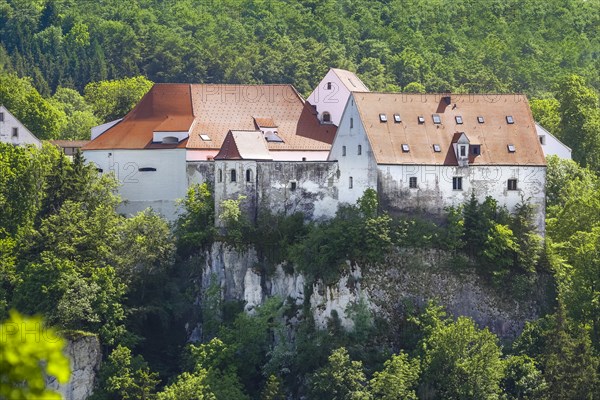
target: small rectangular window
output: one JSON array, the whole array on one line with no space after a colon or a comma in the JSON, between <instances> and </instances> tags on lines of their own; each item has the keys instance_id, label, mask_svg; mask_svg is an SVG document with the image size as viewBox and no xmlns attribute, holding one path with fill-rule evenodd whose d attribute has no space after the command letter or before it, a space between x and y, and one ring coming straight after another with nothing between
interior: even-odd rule
<instances>
[{"instance_id":1,"label":"small rectangular window","mask_svg":"<svg viewBox=\"0 0 600 400\"><path fill-rule=\"evenodd\" d=\"M544 135L539 135L539 140L541 145L545 145L546 143L546 136Z\"/></svg>"},{"instance_id":2,"label":"small rectangular window","mask_svg":"<svg viewBox=\"0 0 600 400\"><path fill-rule=\"evenodd\" d=\"M466 157L466 150L467 146L463 145L461 145L459 151L460 158L461 157Z\"/></svg>"},{"instance_id":3,"label":"small rectangular window","mask_svg":"<svg viewBox=\"0 0 600 400\"><path fill-rule=\"evenodd\" d=\"M362 154L362 146L360 145L358 145L358 150L357 154L360 155Z\"/></svg>"},{"instance_id":4,"label":"small rectangular window","mask_svg":"<svg viewBox=\"0 0 600 400\"><path fill-rule=\"evenodd\" d=\"M425 118L422 116L418 116L418 120L419 124L421 124L425 123Z\"/></svg>"},{"instance_id":5,"label":"small rectangular window","mask_svg":"<svg viewBox=\"0 0 600 400\"><path fill-rule=\"evenodd\" d=\"M459 115L455 116L455 120L457 124L463 124L463 121L462 116L457 116Z\"/></svg>"},{"instance_id":6,"label":"small rectangular window","mask_svg":"<svg viewBox=\"0 0 600 400\"><path fill-rule=\"evenodd\" d=\"M482 116L478 116L477 119L478 123L483 124L484 122L484 117Z\"/></svg>"},{"instance_id":7,"label":"small rectangular window","mask_svg":"<svg viewBox=\"0 0 600 400\"><path fill-rule=\"evenodd\" d=\"M462 190L462 177L453 177L453 190Z\"/></svg>"},{"instance_id":8,"label":"small rectangular window","mask_svg":"<svg viewBox=\"0 0 600 400\"><path fill-rule=\"evenodd\" d=\"M231 182L236 182L237 178L236 174L236 170L235 169L231 169L230 174Z\"/></svg>"},{"instance_id":9,"label":"small rectangular window","mask_svg":"<svg viewBox=\"0 0 600 400\"><path fill-rule=\"evenodd\" d=\"M517 179L508 179L507 184L507 185L508 190L515 191L513 190L518 190L517 187Z\"/></svg>"},{"instance_id":10,"label":"small rectangular window","mask_svg":"<svg viewBox=\"0 0 600 400\"><path fill-rule=\"evenodd\" d=\"M350 128L353 128L353 124L354 126L353 122L353 118L350 118Z\"/></svg>"},{"instance_id":11,"label":"small rectangular window","mask_svg":"<svg viewBox=\"0 0 600 400\"><path fill-rule=\"evenodd\" d=\"M437 114L433 114L432 117L434 124L441 124L441 117Z\"/></svg>"},{"instance_id":12,"label":"small rectangular window","mask_svg":"<svg viewBox=\"0 0 600 400\"><path fill-rule=\"evenodd\" d=\"M441 152L441 148L439 144L433 144L433 148L434 152Z\"/></svg>"},{"instance_id":13,"label":"small rectangular window","mask_svg":"<svg viewBox=\"0 0 600 400\"><path fill-rule=\"evenodd\" d=\"M349 188L352 189L353 187L353 177L349 177Z\"/></svg>"},{"instance_id":14,"label":"small rectangular window","mask_svg":"<svg viewBox=\"0 0 600 400\"><path fill-rule=\"evenodd\" d=\"M155 172L157 169L153 167L142 167L137 169L139 170L137 171L144 172Z\"/></svg>"},{"instance_id":15,"label":"small rectangular window","mask_svg":"<svg viewBox=\"0 0 600 400\"><path fill-rule=\"evenodd\" d=\"M342 146L342 156L346 156L346 146Z\"/></svg>"},{"instance_id":16,"label":"small rectangular window","mask_svg":"<svg viewBox=\"0 0 600 400\"><path fill-rule=\"evenodd\" d=\"M332 88L332 84L331 82L327 82L327 90L331 90Z\"/></svg>"},{"instance_id":17,"label":"small rectangular window","mask_svg":"<svg viewBox=\"0 0 600 400\"><path fill-rule=\"evenodd\" d=\"M481 153L481 149L480 145L471 145L472 153L474 155L480 155Z\"/></svg>"},{"instance_id":18,"label":"small rectangular window","mask_svg":"<svg viewBox=\"0 0 600 400\"><path fill-rule=\"evenodd\" d=\"M410 150L410 148L408 144L402 144L402 151L405 152L409 152Z\"/></svg>"},{"instance_id":19,"label":"small rectangular window","mask_svg":"<svg viewBox=\"0 0 600 400\"><path fill-rule=\"evenodd\" d=\"M508 144L510 145L507 145L508 152L513 153L517 150L516 149L514 145L512 144Z\"/></svg>"},{"instance_id":20,"label":"small rectangular window","mask_svg":"<svg viewBox=\"0 0 600 400\"><path fill-rule=\"evenodd\" d=\"M291 181L290 184L290 189L291 191L295 191L297 187L297 182L295 181Z\"/></svg>"},{"instance_id":21,"label":"small rectangular window","mask_svg":"<svg viewBox=\"0 0 600 400\"><path fill-rule=\"evenodd\" d=\"M17 127L13 127L12 130L12 137L14 138L18 138L18 129Z\"/></svg>"},{"instance_id":22,"label":"small rectangular window","mask_svg":"<svg viewBox=\"0 0 600 400\"><path fill-rule=\"evenodd\" d=\"M3 122L4 120L4 113L2 112L0 112L0 122Z\"/></svg>"},{"instance_id":23,"label":"small rectangular window","mask_svg":"<svg viewBox=\"0 0 600 400\"><path fill-rule=\"evenodd\" d=\"M387 122L387 118L386 114L381 113L380 115L379 113L380 122Z\"/></svg>"},{"instance_id":24,"label":"small rectangular window","mask_svg":"<svg viewBox=\"0 0 600 400\"><path fill-rule=\"evenodd\" d=\"M400 123L401 121L401 116L398 114L394 114L394 122L396 123Z\"/></svg>"},{"instance_id":25,"label":"small rectangular window","mask_svg":"<svg viewBox=\"0 0 600 400\"><path fill-rule=\"evenodd\" d=\"M514 124L514 120L512 116L508 115L510 116L506 116L506 120L508 124Z\"/></svg>"},{"instance_id":26,"label":"small rectangular window","mask_svg":"<svg viewBox=\"0 0 600 400\"><path fill-rule=\"evenodd\" d=\"M409 188L417 188L417 178L415 177L409 177Z\"/></svg>"}]
</instances>

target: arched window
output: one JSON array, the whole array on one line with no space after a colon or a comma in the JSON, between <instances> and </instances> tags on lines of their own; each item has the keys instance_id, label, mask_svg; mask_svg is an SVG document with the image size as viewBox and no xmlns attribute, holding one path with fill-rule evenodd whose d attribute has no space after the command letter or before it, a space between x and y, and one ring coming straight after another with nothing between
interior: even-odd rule
<instances>
[{"instance_id":1,"label":"arched window","mask_svg":"<svg viewBox=\"0 0 600 400\"><path fill-rule=\"evenodd\" d=\"M251 169L247 169L246 172L246 182L251 182L252 180L252 171Z\"/></svg>"},{"instance_id":2,"label":"arched window","mask_svg":"<svg viewBox=\"0 0 600 400\"><path fill-rule=\"evenodd\" d=\"M223 180L223 173L222 169L219 169L218 172L218 181L220 184Z\"/></svg>"},{"instance_id":3,"label":"arched window","mask_svg":"<svg viewBox=\"0 0 600 400\"><path fill-rule=\"evenodd\" d=\"M230 173L231 177L231 182L236 182L237 178L236 180L236 171L235 169L231 169Z\"/></svg>"},{"instance_id":4,"label":"arched window","mask_svg":"<svg viewBox=\"0 0 600 400\"><path fill-rule=\"evenodd\" d=\"M331 121L331 116L329 112L323 112L322 117L323 124L324 123L330 123Z\"/></svg>"}]
</instances>

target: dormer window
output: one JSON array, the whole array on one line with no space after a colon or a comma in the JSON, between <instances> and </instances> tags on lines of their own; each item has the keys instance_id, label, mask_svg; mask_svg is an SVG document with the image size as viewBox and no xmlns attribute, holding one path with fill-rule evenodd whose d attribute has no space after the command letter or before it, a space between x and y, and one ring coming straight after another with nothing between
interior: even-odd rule
<instances>
[{"instance_id":1,"label":"dormer window","mask_svg":"<svg viewBox=\"0 0 600 400\"><path fill-rule=\"evenodd\" d=\"M512 144L508 144L510 145L507 145L508 152L513 153L517 150L516 149L514 145Z\"/></svg>"},{"instance_id":2,"label":"dormer window","mask_svg":"<svg viewBox=\"0 0 600 400\"><path fill-rule=\"evenodd\" d=\"M471 145L471 153L476 156L481 154L481 146L479 145Z\"/></svg>"},{"instance_id":3,"label":"dormer window","mask_svg":"<svg viewBox=\"0 0 600 400\"><path fill-rule=\"evenodd\" d=\"M425 118L422 116L418 116L418 123L421 124L425 123Z\"/></svg>"},{"instance_id":4,"label":"dormer window","mask_svg":"<svg viewBox=\"0 0 600 400\"><path fill-rule=\"evenodd\" d=\"M514 120L512 116L508 115L510 116L506 116L506 120L507 124L514 124Z\"/></svg>"},{"instance_id":5,"label":"dormer window","mask_svg":"<svg viewBox=\"0 0 600 400\"><path fill-rule=\"evenodd\" d=\"M463 121L462 116L457 115L458 116L455 116L456 125L457 124L463 124Z\"/></svg>"},{"instance_id":6,"label":"dormer window","mask_svg":"<svg viewBox=\"0 0 600 400\"><path fill-rule=\"evenodd\" d=\"M468 145L460 145L459 148L459 155L462 159L463 158L467 156L467 149Z\"/></svg>"},{"instance_id":7,"label":"dormer window","mask_svg":"<svg viewBox=\"0 0 600 400\"><path fill-rule=\"evenodd\" d=\"M410 151L410 148L408 144L402 144L402 151L405 152L405 153Z\"/></svg>"},{"instance_id":8,"label":"dormer window","mask_svg":"<svg viewBox=\"0 0 600 400\"><path fill-rule=\"evenodd\" d=\"M401 118L399 114L394 114L394 121L395 123L399 123L401 122Z\"/></svg>"},{"instance_id":9,"label":"dormer window","mask_svg":"<svg viewBox=\"0 0 600 400\"><path fill-rule=\"evenodd\" d=\"M441 118L439 114L433 114L432 117L434 124L441 124Z\"/></svg>"},{"instance_id":10,"label":"dormer window","mask_svg":"<svg viewBox=\"0 0 600 400\"><path fill-rule=\"evenodd\" d=\"M380 123L381 122L387 122L387 118L386 114L381 113L382 114L379 114Z\"/></svg>"}]
</instances>

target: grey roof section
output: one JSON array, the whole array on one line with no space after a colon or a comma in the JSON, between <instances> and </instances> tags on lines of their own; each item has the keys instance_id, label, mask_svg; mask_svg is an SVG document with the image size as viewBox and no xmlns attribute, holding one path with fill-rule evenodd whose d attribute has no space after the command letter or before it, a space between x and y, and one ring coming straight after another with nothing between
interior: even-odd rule
<instances>
[{"instance_id":1,"label":"grey roof section","mask_svg":"<svg viewBox=\"0 0 600 400\"><path fill-rule=\"evenodd\" d=\"M369 92L370 91L367 86L363 83L357 75L352 72L343 69L331 68L331 69L336 75L340 80L342 84L344 84L349 91Z\"/></svg>"},{"instance_id":2,"label":"grey roof section","mask_svg":"<svg viewBox=\"0 0 600 400\"><path fill-rule=\"evenodd\" d=\"M272 157L267 147L265 138L262 132L258 131L232 131L231 132L240 155L242 159L253 160L272 160Z\"/></svg>"}]
</instances>

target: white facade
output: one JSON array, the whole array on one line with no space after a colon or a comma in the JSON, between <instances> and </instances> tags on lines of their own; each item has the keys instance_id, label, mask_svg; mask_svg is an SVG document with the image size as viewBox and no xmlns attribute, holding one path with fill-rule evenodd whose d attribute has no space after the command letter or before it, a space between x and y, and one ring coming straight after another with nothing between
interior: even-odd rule
<instances>
[{"instance_id":1,"label":"white facade","mask_svg":"<svg viewBox=\"0 0 600 400\"><path fill-rule=\"evenodd\" d=\"M382 206L392 211L412 212L423 211L434 214L443 214L445 207L466 204L473 192L478 201L483 202L488 195L497 200L499 206L504 206L511 212L515 211L516 204L527 202L535 207L536 223L540 232L543 232L545 215L545 190L546 168L538 166L468 166L464 167L431 165L378 165L378 185ZM413 187L409 184L412 177Z\"/></svg>"},{"instance_id":2,"label":"white facade","mask_svg":"<svg viewBox=\"0 0 600 400\"><path fill-rule=\"evenodd\" d=\"M479 202L483 202L487 196L491 196L510 211L514 211L517 204L527 202L535 207L536 223L540 232L544 233L545 221L545 192L546 166L492 165L469 165L461 166L410 164L377 164L364 126L352 97L346 107L328 160L339 162L339 203L355 204L367 188L378 190L382 207L392 212L410 213L415 212L423 212L443 215L445 207L465 204L473 191Z\"/></svg>"},{"instance_id":3,"label":"white facade","mask_svg":"<svg viewBox=\"0 0 600 400\"><path fill-rule=\"evenodd\" d=\"M41 147L41 141L34 135L15 117L10 113L6 107L0 105L0 142L9 144L25 146L26 145L33 145L39 148Z\"/></svg>"},{"instance_id":4,"label":"white facade","mask_svg":"<svg viewBox=\"0 0 600 400\"><path fill-rule=\"evenodd\" d=\"M188 188L185 149L146 149L142 150L87 150L84 155L87 161L95 164L101 173L114 173L120 184L119 193L124 200L118 211L127 215L132 215L149 207L171 220L175 219L178 207L177 200L185 197Z\"/></svg>"},{"instance_id":5,"label":"white facade","mask_svg":"<svg viewBox=\"0 0 600 400\"><path fill-rule=\"evenodd\" d=\"M571 159L571 149L549 132L536 122L536 130L545 156L555 155L563 159Z\"/></svg>"},{"instance_id":6,"label":"white facade","mask_svg":"<svg viewBox=\"0 0 600 400\"><path fill-rule=\"evenodd\" d=\"M338 161L340 173L339 182L339 201L343 203L355 204L367 188L377 189L377 179L378 171L376 162L363 125L353 100L351 98L345 110L329 155L329 161Z\"/></svg>"},{"instance_id":7,"label":"white facade","mask_svg":"<svg viewBox=\"0 0 600 400\"><path fill-rule=\"evenodd\" d=\"M347 71L340 71L340 74L334 69L330 69L329 71L310 95L307 100L311 105L315 106L318 113L319 120L323 123L331 123L334 125L339 126L346 103L352 91L369 91L366 87L360 80L360 79Z\"/></svg>"}]
</instances>

